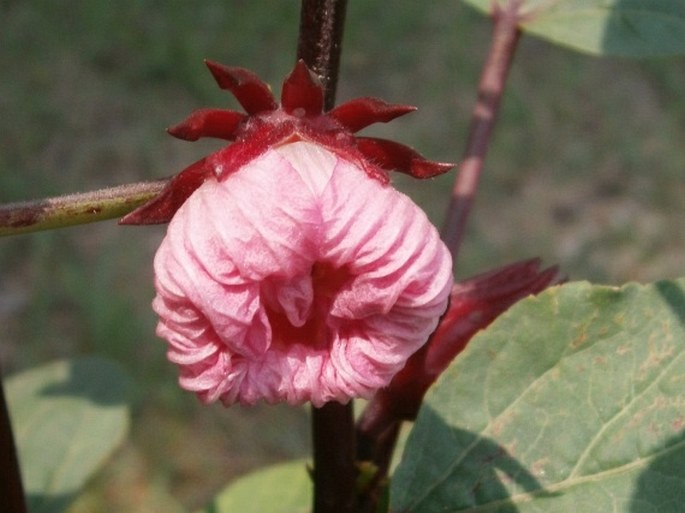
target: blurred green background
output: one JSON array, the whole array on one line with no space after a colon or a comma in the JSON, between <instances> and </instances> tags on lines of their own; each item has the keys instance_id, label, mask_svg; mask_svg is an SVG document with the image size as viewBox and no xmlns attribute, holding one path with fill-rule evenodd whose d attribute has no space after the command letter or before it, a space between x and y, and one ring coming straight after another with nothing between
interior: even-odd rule
<instances>
[{"instance_id":1,"label":"blurred green background","mask_svg":"<svg viewBox=\"0 0 685 513\"><path fill-rule=\"evenodd\" d=\"M68 2L0 0L0 202L16 201L171 175L220 145L215 142L184 143L167 136L163 130L201 106L237 106L231 97L218 89L201 61L205 58L251 68L278 90L295 57L299 1L238 1L72 0ZM523 258L541 256L546 264L558 264L570 278L612 283L682 276L685 262L685 93L685 58L635 61L586 57L525 37L517 54L476 205L456 271L462 277ZM178 390L175 369L165 361L165 345L154 337L155 319L148 305L153 297L151 262L165 227L121 227L110 222L0 240L0 365L6 374L64 356L99 353L126 366L136 381L132 437L72 508L72 512L172 512L199 507L230 479L260 465L309 454L309 426L305 409L279 407L231 408L201 406L192 395ZM368 133L409 143L431 159L457 161L462 151L478 77L490 34L489 21L455 0L404 1L358 0L349 2L338 100L369 95L418 106L420 111L388 125L371 128ZM426 183L397 178L396 184L423 205L435 223L440 226L453 178L452 174Z\"/></svg>"}]
</instances>

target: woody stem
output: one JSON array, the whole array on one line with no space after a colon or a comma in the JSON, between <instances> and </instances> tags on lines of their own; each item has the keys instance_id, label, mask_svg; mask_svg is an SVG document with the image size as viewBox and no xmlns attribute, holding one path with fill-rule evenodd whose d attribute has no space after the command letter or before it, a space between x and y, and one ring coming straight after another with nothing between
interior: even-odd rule
<instances>
[{"instance_id":1,"label":"woody stem","mask_svg":"<svg viewBox=\"0 0 685 513\"><path fill-rule=\"evenodd\" d=\"M307 66L317 74L324 86L324 109L329 110L334 106L340 59L347 0L302 0L297 55L298 59L303 59Z\"/></svg>"},{"instance_id":2,"label":"woody stem","mask_svg":"<svg viewBox=\"0 0 685 513\"><path fill-rule=\"evenodd\" d=\"M313 476L314 484L314 513L351 513L355 512L356 490L356 469L354 459L355 449L354 422L351 404L346 405L330 402L319 408L313 408L312 417L314 460Z\"/></svg>"},{"instance_id":3,"label":"woody stem","mask_svg":"<svg viewBox=\"0 0 685 513\"><path fill-rule=\"evenodd\" d=\"M314 462L313 476L314 484L313 513L351 513L355 512L356 490L355 444L354 422L352 403L346 405L330 402L319 408L313 408L312 419ZM324 87L324 110L330 110L334 105L347 0L302 0L297 53L297 58L304 60L305 64L317 74Z\"/></svg>"},{"instance_id":4,"label":"woody stem","mask_svg":"<svg viewBox=\"0 0 685 513\"><path fill-rule=\"evenodd\" d=\"M494 28L490 49L480 79L477 101L473 111L467 144L459 166L442 231L442 237L455 259L461 245L467 220L472 206L497 116L509 69L512 62L520 35L518 25L521 0L511 0L505 7L495 3L493 12Z\"/></svg>"}]
</instances>

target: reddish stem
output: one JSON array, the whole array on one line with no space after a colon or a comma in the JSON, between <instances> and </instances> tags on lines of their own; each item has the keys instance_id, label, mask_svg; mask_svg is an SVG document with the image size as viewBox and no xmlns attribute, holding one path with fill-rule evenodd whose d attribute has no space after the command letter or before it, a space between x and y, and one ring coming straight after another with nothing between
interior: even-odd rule
<instances>
[{"instance_id":1,"label":"reddish stem","mask_svg":"<svg viewBox=\"0 0 685 513\"><path fill-rule=\"evenodd\" d=\"M320 408L313 408L312 417L314 463L313 475L314 485L313 513L354 513L356 497L355 435L352 402L348 404L328 403ZM347 0L302 0L297 55L297 60L302 59L318 76L324 87L324 110L329 111L334 105Z\"/></svg>"},{"instance_id":2,"label":"reddish stem","mask_svg":"<svg viewBox=\"0 0 685 513\"><path fill-rule=\"evenodd\" d=\"M473 111L467 146L459 166L442 231L442 237L452 254L455 261L462 241L468 216L472 206L487 152L493 128L495 124L509 69L513 59L520 33L518 28L520 0L513 0L503 7L496 3L493 11L494 28L491 45L482 73L478 90L478 98Z\"/></svg>"},{"instance_id":3,"label":"reddish stem","mask_svg":"<svg viewBox=\"0 0 685 513\"><path fill-rule=\"evenodd\" d=\"M317 74L324 87L324 110L329 111L334 105L338 76L347 0L302 0L297 54L298 60L303 59L307 66Z\"/></svg>"}]
</instances>

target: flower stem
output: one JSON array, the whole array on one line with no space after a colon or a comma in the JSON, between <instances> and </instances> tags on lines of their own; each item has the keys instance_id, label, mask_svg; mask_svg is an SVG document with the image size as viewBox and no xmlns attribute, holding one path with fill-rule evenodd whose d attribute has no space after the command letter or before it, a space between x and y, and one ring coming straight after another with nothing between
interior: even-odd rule
<instances>
[{"instance_id":1,"label":"flower stem","mask_svg":"<svg viewBox=\"0 0 685 513\"><path fill-rule=\"evenodd\" d=\"M6 403L2 381L0 378L0 497L8 512L17 513L27 513L27 509L24 494L20 470L8 411Z\"/></svg>"},{"instance_id":2,"label":"flower stem","mask_svg":"<svg viewBox=\"0 0 685 513\"><path fill-rule=\"evenodd\" d=\"M302 0L297 55L298 59L303 59L307 66L315 72L323 83L325 93L324 100L324 110L330 110L334 104L338 76L347 0Z\"/></svg>"},{"instance_id":3,"label":"flower stem","mask_svg":"<svg viewBox=\"0 0 685 513\"><path fill-rule=\"evenodd\" d=\"M356 497L355 435L352 401L346 405L331 402L313 410L312 418L314 465L313 473L314 487L313 513L354 513ZM302 0L297 53L297 58L304 60L305 64L317 74L324 87L324 109L329 110L334 106L338 76L347 0Z\"/></svg>"},{"instance_id":4,"label":"flower stem","mask_svg":"<svg viewBox=\"0 0 685 513\"><path fill-rule=\"evenodd\" d=\"M154 181L129 184L94 191L38 200L0 205L0 236L6 236L89 223L120 217L135 209L161 192L168 180L164 179Z\"/></svg>"},{"instance_id":5,"label":"flower stem","mask_svg":"<svg viewBox=\"0 0 685 513\"><path fill-rule=\"evenodd\" d=\"M518 24L520 19L519 8L522 0L511 0L504 6L494 3L493 13L494 29L489 52L482 72L478 90L478 98L473 111L467 145L459 166L442 231L442 237L455 260L462 241L468 216L472 206L487 152L493 128L495 124L509 69L512 62L520 35Z\"/></svg>"},{"instance_id":6,"label":"flower stem","mask_svg":"<svg viewBox=\"0 0 685 513\"><path fill-rule=\"evenodd\" d=\"M332 402L324 405L320 408L313 408L312 417L314 458L313 478L314 482L314 494L313 513L354 513L356 497L356 480L357 474L354 459L355 450L354 421L351 404L345 405Z\"/></svg>"}]
</instances>

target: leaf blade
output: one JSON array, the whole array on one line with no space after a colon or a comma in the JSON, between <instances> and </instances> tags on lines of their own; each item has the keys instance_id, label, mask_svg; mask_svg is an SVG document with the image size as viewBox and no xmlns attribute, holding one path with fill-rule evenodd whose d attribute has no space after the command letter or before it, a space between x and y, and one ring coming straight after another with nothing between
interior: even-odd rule
<instances>
[{"instance_id":1,"label":"leaf blade","mask_svg":"<svg viewBox=\"0 0 685 513\"><path fill-rule=\"evenodd\" d=\"M100 467L123 440L128 430L128 410L127 401L128 377L117 365L99 358L78 358L78 359L58 361L11 376L6 381L8 405L15 433L25 490L29 499L29 507L32 512L55 512L66 508L84 484Z\"/></svg>"},{"instance_id":2,"label":"leaf blade","mask_svg":"<svg viewBox=\"0 0 685 513\"><path fill-rule=\"evenodd\" d=\"M312 485L304 460L296 460L267 467L246 475L231 483L218 494L211 503L198 513L230 513L239 511L245 513L307 513L311 509L312 495L311 491Z\"/></svg>"},{"instance_id":3,"label":"leaf blade","mask_svg":"<svg viewBox=\"0 0 685 513\"><path fill-rule=\"evenodd\" d=\"M658 511L676 511L684 497L685 469L673 464L685 454L685 280L648 286L630 285L620 289L572 283L521 302L478 336L428 395L391 488L392 511L442 511L449 505L449 511L647 511L645 503ZM664 481L657 478L660 468L669 468L669 478L682 484L664 492Z\"/></svg>"},{"instance_id":4,"label":"leaf blade","mask_svg":"<svg viewBox=\"0 0 685 513\"><path fill-rule=\"evenodd\" d=\"M560 1L538 0L524 0L520 7L521 18L520 29L556 44L581 52L599 56L605 55L642 58L685 54L685 4L668 0L568 0ZM488 0L463 0L468 4L483 12L490 13L493 4ZM498 0L498 6L505 6L510 0Z\"/></svg>"}]
</instances>

